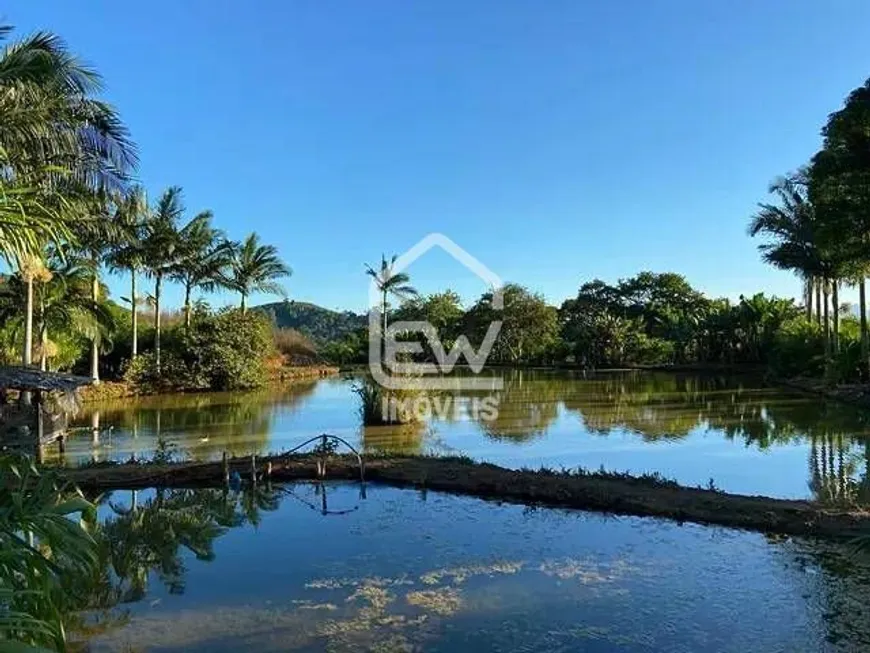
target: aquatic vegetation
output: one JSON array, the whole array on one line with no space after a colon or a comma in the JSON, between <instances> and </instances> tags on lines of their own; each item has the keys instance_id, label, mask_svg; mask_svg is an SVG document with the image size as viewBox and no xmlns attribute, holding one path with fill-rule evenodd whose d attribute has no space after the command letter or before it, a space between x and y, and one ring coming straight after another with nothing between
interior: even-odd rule
<instances>
[{"instance_id":1,"label":"aquatic vegetation","mask_svg":"<svg viewBox=\"0 0 870 653\"><path fill-rule=\"evenodd\" d=\"M366 377L353 385L353 392L360 398L360 406L359 410L363 425L375 425L406 424L424 421L428 416L414 409L416 400L425 395L421 390L413 388L388 389L375 382L371 378Z\"/></svg>"}]
</instances>

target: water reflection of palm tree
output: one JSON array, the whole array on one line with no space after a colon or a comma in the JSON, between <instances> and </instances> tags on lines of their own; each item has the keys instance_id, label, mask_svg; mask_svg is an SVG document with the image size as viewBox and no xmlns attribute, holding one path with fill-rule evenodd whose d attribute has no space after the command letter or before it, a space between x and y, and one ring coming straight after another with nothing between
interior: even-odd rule
<instances>
[{"instance_id":1,"label":"water reflection of palm tree","mask_svg":"<svg viewBox=\"0 0 870 653\"><path fill-rule=\"evenodd\" d=\"M829 433L819 434L814 433L810 435L811 446L809 459L810 469L809 487L815 499L823 503L836 504L861 504L870 500L870 481L867 477L866 470L867 445L864 446L865 468L864 479L855 481L858 469L858 460L851 450L851 444L842 433L833 434Z\"/></svg>"},{"instance_id":2,"label":"water reflection of palm tree","mask_svg":"<svg viewBox=\"0 0 870 653\"><path fill-rule=\"evenodd\" d=\"M214 542L230 528L238 527L245 523L259 524L261 510L275 510L278 506L278 496L269 486L260 486L235 495L221 490L190 490L184 489L162 490L140 505L134 502L126 509L110 503L115 515L104 523L99 531L99 539L107 551L106 559L118 581L117 593L121 602L138 601L146 595L149 575L154 572L171 593L182 593L184 589L184 575L186 571L181 554L183 550L189 551L199 560L207 561L214 558Z\"/></svg>"}]
</instances>

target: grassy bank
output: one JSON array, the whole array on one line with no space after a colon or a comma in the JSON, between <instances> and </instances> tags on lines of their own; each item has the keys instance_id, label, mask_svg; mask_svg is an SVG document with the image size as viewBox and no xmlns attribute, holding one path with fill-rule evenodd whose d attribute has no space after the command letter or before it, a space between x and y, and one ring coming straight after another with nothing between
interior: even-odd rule
<instances>
[{"instance_id":1,"label":"grassy bank","mask_svg":"<svg viewBox=\"0 0 870 653\"><path fill-rule=\"evenodd\" d=\"M422 488L507 502L598 511L622 515L649 516L783 534L829 537L852 537L870 534L870 512L854 509L828 508L812 502L739 495L707 489L684 487L656 476L637 477L604 472L511 470L462 458L408 457L382 457L366 461L365 480L402 487ZM223 464L211 463L133 464L105 465L67 471L66 476L85 490L133 489L157 486L197 487L222 485L224 476ZM256 462L257 474L264 474L270 466L272 481L317 479L317 455L261 458ZM348 456L332 456L327 464L326 479L359 479L357 460ZM246 479L251 478L252 458L240 458L229 461L230 468Z\"/></svg>"}]
</instances>

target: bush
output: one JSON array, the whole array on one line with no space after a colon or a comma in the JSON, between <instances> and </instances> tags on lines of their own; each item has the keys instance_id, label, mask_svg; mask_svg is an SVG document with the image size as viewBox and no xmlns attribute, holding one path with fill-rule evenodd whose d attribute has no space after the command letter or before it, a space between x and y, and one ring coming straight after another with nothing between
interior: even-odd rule
<instances>
[{"instance_id":1,"label":"bush","mask_svg":"<svg viewBox=\"0 0 870 653\"><path fill-rule=\"evenodd\" d=\"M675 346L673 342L660 338L647 336L643 333L638 333L630 337L626 349L626 361L631 363L652 365L672 362L674 358Z\"/></svg>"},{"instance_id":2,"label":"bush","mask_svg":"<svg viewBox=\"0 0 870 653\"><path fill-rule=\"evenodd\" d=\"M770 368L774 375L784 377L804 376L821 377L825 372L825 361L824 357L825 343L823 330L818 324L809 322L800 318L785 322L774 336L769 359Z\"/></svg>"},{"instance_id":3,"label":"bush","mask_svg":"<svg viewBox=\"0 0 870 653\"><path fill-rule=\"evenodd\" d=\"M316 363L319 358L317 349L310 339L295 329L274 327L273 332L273 337L275 348L284 358L285 364L296 365L308 365Z\"/></svg>"},{"instance_id":4,"label":"bush","mask_svg":"<svg viewBox=\"0 0 870 653\"><path fill-rule=\"evenodd\" d=\"M234 390L254 388L263 385L267 379L265 361L275 352L268 318L256 312L244 313L236 309L227 309L216 313L197 313L188 333L182 324L166 333L165 344L161 349L161 370L157 372L156 357L153 352L141 355L127 367L125 379L142 392L155 392L175 390Z\"/></svg>"},{"instance_id":5,"label":"bush","mask_svg":"<svg viewBox=\"0 0 870 653\"><path fill-rule=\"evenodd\" d=\"M415 389L386 389L370 378L365 379L354 385L353 390L361 399L360 413L364 426L371 426L401 424L407 424L419 421L423 418L414 409L414 401L424 396L422 391Z\"/></svg>"}]
</instances>

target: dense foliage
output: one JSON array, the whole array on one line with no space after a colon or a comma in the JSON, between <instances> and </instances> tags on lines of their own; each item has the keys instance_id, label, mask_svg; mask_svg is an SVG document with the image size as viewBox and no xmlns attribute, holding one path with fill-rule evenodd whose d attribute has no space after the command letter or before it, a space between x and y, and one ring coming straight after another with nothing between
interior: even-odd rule
<instances>
[{"instance_id":1,"label":"dense foliage","mask_svg":"<svg viewBox=\"0 0 870 653\"><path fill-rule=\"evenodd\" d=\"M262 244L255 233L236 243L214 226L211 211L203 211L186 221L182 188L173 185L151 205L143 188L132 183L139 156L116 110L99 97L102 87L100 75L76 57L57 35L41 32L9 44L0 54L0 242L0 255L10 272L0 280L0 355L5 363L37 364L44 370L76 370L99 382L102 372L117 377L124 363L116 355L109 365L101 359L119 345L133 361L142 349L139 337L139 307L151 307L150 356L157 371L161 367L162 297L165 283L178 283L184 290L184 324L192 343L197 331L228 318L203 314L203 325L193 328L194 292L209 292L222 287L239 293L243 313L251 292L284 293L277 281L291 273L272 245ZM130 275L130 296L122 299L128 306L129 329L121 329L122 309L108 300L103 280L104 270ZM224 343L224 350L245 352L261 343L257 333L242 330L251 340ZM223 388L232 384L214 370L196 374L197 385L205 378ZM143 275L153 283L153 291L140 297L137 284ZM243 372L235 383L247 386L254 376ZM0 25L0 41L8 38L12 29ZM205 350L196 355L207 359Z\"/></svg>"},{"instance_id":2,"label":"dense foliage","mask_svg":"<svg viewBox=\"0 0 870 653\"><path fill-rule=\"evenodd\" d=\"M255 388L266 381L266 362L273 352L272 326L264 315L235 309L227 309L216 313L196 314L189 327L179 324L167 332L159 368L155 353L149 352L139 356L131 363L126 373L126 379L143 391L237 390Z\"/></svg>"},{"instance_id":3,"label":"dense foliage","mask_svg":"<svg viewBox=\"0 0 870 653\"><path fill-rule=\"evenodd\" d=\"M824 335L822 348L813 350L814 364L808 371L818 371L817 359L822 356L825 370L832 380L870 379L870 341L868 335L865 279L870 267L870 121L870 79L847 96L844 107L830 115L822 131L823 145L807 167L774 182L770 188L778 200L772 204L762 204L750 224L750 233L767 239L759 246L766 261L780 268L792 271L803 279L805 286L804 306L808 322L814 320ZM843 283L859 286L858 332L842 329L839 291Z\"/></svg>"}]
</instances>

